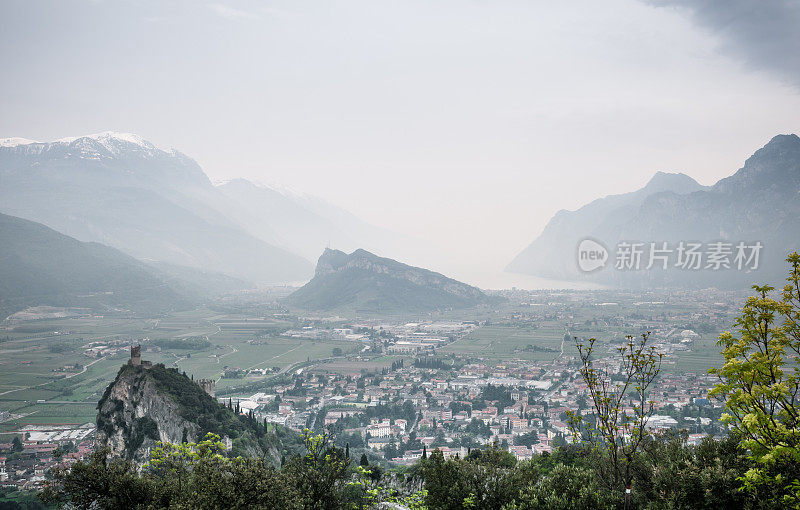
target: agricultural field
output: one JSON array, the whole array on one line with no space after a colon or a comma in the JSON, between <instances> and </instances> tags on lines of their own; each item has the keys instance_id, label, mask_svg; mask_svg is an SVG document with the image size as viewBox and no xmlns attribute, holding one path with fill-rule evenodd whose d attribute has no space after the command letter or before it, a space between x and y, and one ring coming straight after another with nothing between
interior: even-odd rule
<instances>
[{"instance_id":1,"label":"agricultural field","mask_svg":"<svg viewBox=\"0 0 800 510\"><path fill-rule=\"evenodd\" d=\"M652 301L639 301L623 295L596 296L586 293L579 302L573 302L571 296L550 296L553 301L545 305L522 307L508 305L494 314L489 323L437 351L441 355L453 354L471 357L490 363L513 359L547 362L563 356L570 357L575 356L576 350L573 337L581 339L596 338L596 355L603 357L616 354L615 350L628 334L636 336L647 331L655 331L651 341L659 341L672 329L675 336L685 329L701 323L714 330L699 330L700 336L692 342L690 351L678 351L668 355L663 365L664 373L690 373L704 374L711 366L719 364L721 357L716 343L719 329L733 322L731 311L718 312L711 306L705 305L706 313L698 314L698 304L677 299L668 302ZM673 335L668 342L675 342Z\"/></svg>"},{"instance_id":2,"label":"agricultural field","mask_svg":"<svg viewBox=\"0 0 800 510\"><path fill-rule=\"evenodd\" d=\"M400 355L385 355L372 358L368 360L349 360L345 359L327 360L316 365L312 370L316 372L335 373L346 375L349 374L358 374L365 372L379 373L384 368L389 369L393 363L402 359L407 366L414 362L414 358Z\"/></svg>"},{"instance_id":3,"label":"agricultural field","mask_svg":"<svg viewBox=\"0 0 800 510\"><path fill-rule=\"evenodd\" d=\"M142 344L142 358L176 368L196 378L216 379L218 390L258 381L308 360L330 358L337 347L345 354L359 350L360 344L343 341L319 341L280 337L285 325L279 321L221 314L203 308L187 312L177 313L164 318L140 319L93 317L51 319L23 322L0 329L0 411L9 411L12 418L0 424L0 434L28 424L81 424L95 421L96 403L121 366L128 361L130 345ZM270 369L267 375L222 378L226 369L250 370L254 368ZM101 351L95 354L87 351L93 347ZM160 348L159 343L171 347Z\"/></svg>"},{"instance_id":4,"label":"agricultural field","mask_svg":"<svg viewBox=\"0 0 800 510\"><path fill-rule=\"evenodd\" d=\"M544 322L538 327L522 326L518 327L510 326L498 326L490 325L479 328L468 335L438 350L439 354L446 355L452 353L464 356L473 356L489 360L502 360L511 358L542 361L549 361L559 356L566 331L563 326L554 322ZM565 343L565 349L570 346Z\"/></svg>"},{"instance_id":5,"label":"agricultural field","mask_svg":"<svg viewBox=\"0 0 800 510\"><path fill-rule=\"evenodd\" d=\"M720 349L716 344L719 335L709 334L704 334L692 343L691 351L687 352L679 352L667 360L662 366L662 370L669 373L681 374L685 373L706 374L712 366L721 367L723 360Z\"/></svg>"}]
</instances>

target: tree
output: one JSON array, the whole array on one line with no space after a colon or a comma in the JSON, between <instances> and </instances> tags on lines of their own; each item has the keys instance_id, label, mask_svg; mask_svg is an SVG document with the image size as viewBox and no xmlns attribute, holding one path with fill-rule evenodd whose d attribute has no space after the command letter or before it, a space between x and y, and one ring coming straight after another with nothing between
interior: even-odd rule
<instances>
[{"instance_id":1,"label":"tree","mask_svg":"<svg viewBox=\"0 0 800 510\"><path fill-rule=\"evenodd\" d=\"M68 442L58 445L53 452L53 456L56 460L60 462L65 454L66 454L76 450L73 442L69 441Z\"/></svg>"},{"instance_id":2,"label":"tree","mask_svg":"<svg viewBox=\"0 0 800 510\"><path fill-rule=\"evenodd\" d=\"M742 447L749 451L754 464L744 477L745 487L761 499L800 509L800 411L797 407L800 385L800 257L796 251L786 258L791 267L780 301L770 297L774 288L768 285L753 287L757 295L749 297L734 324L734 332L724 332L718 341L724 360L722 367L710 370L720 379L710 395L724 400L726 408L721 420L742 438Z\"/></svg>"},{"instance_id":3,"label":"tree","mask_svg":"<svg viewBox=\"0 0 800 510\"><path fill-rule=\"evenodd\" d=\"M445 460L441 451L436 448L422 465L424 484L427 494L425 502L430 509L451 509L474 508L486 510L504 508L512 502L526 482L534 480L539 476L536 468L530 463L517 463L516 458L509 452L498 447L494 444L482 450L472 450L467 458Z\"/></svg>"},{"instance_id":4,"label":"tree","mask_svg":"<svg viewBox=\"0 0 800 510\"><path fill-rule=\"evenodd\" d=\"M302 438L306 451L305 456L297 456L287 463L285 470L297 489L298 493L303 494L314 508L323 509L339 509L342 498L342 491L350 462L344 455L344 451L333 444L331 436L326 432L319 434L314 434L309 430L305 428Z\"/></svg>"},{"instance_id":5,"label":"tree","mask_svg":"<svg viewBox=\"0 0 800 510\"><path fill-rule=\"evenodd\" d=\"M136 469L132 462L107 458L108 451L97 449L87 461L78 462L70 468L56 467L51 472L52 478L48 480L40 496L45 503L80 509L98 508L102 509L146 507L152 498L153 489L146 479L137 476Z\"/></svg>"},{"instance_id":6,"label":"tree","mask_svg":"<svg viewBox=\"0 0 800 510\"><path fill-rule=\"evenodd\" d=\"M737 479L746 472L750 464L744 452L739 446L738 437L734 434L718 441L709 436L696 446L687 445L688 431L677 432L669 431L648 438L643 446L643 455L639 458L635 471L634 485L637 489L634 500L637 508L669 508L676 509L687 508L706 510L754 508L764 508L765 504L760 504L742 490L742 483Z\"/></svg>"},{"instance_id":7,"label":"tree","mask_svg":"<svg viewBox=\"0 0 800 510\"><path fill-rule=\"evenodd\" d=\"M461 464L454 461L446 461L441 451L437 447L423 465L423 476L427 492L426 503L428 507L439 509L459 509L465 507L465 499L471 495L470 489L466 483L464 475L459 468Z\"/></svg>"},{"instance_id":8,"label":"tree","mask_svg":"<svg viewBox=\"0 0 800 510\"><path fill-rule=\"evenodd\" d=\"M539 437L537 431L533 431L528 433L520 435L515 437L514 442L515 445L519 445L530 446L539 443Z\"/></svg>"},{"instance_id":9,"label":"tree","mask_svg":"<svg viewBox=\"0 0 800 510\"><path fill-rule=\"evenodd\" d=\"M611 373L605 368L595 368L594 351L596 339L590 338L586 346L575 336L575 342L581 364L579 372L587 385L594 415L593 421L585 420L583 416L569 411L569 423L575 440L587 440L595 447L605 451L609 462L598 466L603 472L599 473L599 479L605 481L610 489L621 490L624 483L625 493L625 508L629 506L630 491L633 474L631 469L643 441L647 434L646 425L653 411L653 403L647 401L647 390L660 372L662 355L656 352L654 347L647 345L650 333L646 332L637 341L630 335L626 337L627 342L617 349L620 373Z\"/></svg>"},{"instance_id":10,"label":"tree","mask_svg":"<svg viewBox=\"0 0 800 510\"><path fill-rule=\"evenodd\" d=\"M503 508L509 510L537 510L541 509L556 510L591 509L613 509L615 506L602 491L598 490L597 480L591 470L579 467L558 464L550 475L545 477L539 481L535 479L526 487L522 489L514 502Z\"/></svg>"},{"instance_id":11,"label":"tree","mask_svg":"<svg viewBox=\"0 0 800 510\"><path fill-rule=\"evenodd\" d=\"M362 453L359 464L363 467L368 467L369 465L369 463L366 453Z\"/></svg>"},{"instance_id":12,"label":"tree","mask_svg":"<svg viewBox=\"0 0 800 510\"><path fill-rule=\"evenodd\" d=\"M19 452L23 451L24 447L21 441L18 436L14 436L13 440L12 441L12 451L15 452Z\"/></svg>"},{"instance_id":13,"label":"tree","mask_svg":"<svg viewBox=\"0 0 800 510\"><path fill-rule=\"evenodd\" d=\"M177 508L298 509L311 506L314 502L305 501L308 493L296 490L294 486L295 479L265 463L260 459L223 456L224 446L216 435L208 434L202 442L177 444L161 443L152 451L150 462L139 472L131 462L120 459L108 459L108 450L97 450L89 460L76 462L71 468L54 468L41 496L44 501L61 507L83 509L149 508Z\"/></svg>"},{"instance_id":14,"label":"tree","mask_svg":"<svg viewBox=\"0 0 800 510\"><path fill-rule=\"evenodd\" d=\"M384 457L388 460L394 459L399 455L397 447L393 440L384 448Z\"/></svg>"},{"instance_id":15,"label":"tree","mask_svg":"<svg viewBox=\"0 0 800 510\"><path fill-rule=\"evenodd\" d=\"M198 443L192 443L186 442L177 444L169 443L161 443L151 451L151 459L144 467L161 479L177 480L177 492L181 493L184 489L185 480L189 477L198 460L204 460L209 459L217 463L223 460L222 454L225 450L225 446L220 440L219 436L209 433L204 440Z\"/></svg>"}]
</instances>

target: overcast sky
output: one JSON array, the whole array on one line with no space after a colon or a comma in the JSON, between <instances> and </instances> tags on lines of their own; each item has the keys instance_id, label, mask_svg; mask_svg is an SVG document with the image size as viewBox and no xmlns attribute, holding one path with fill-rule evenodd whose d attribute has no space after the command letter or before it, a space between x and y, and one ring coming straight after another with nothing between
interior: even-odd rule
<instances>
[{"instance_id":1,"label":"overcast sky","mask_svg":"<svg viewBox=\"0 0 800 510\"><path fill-rule=\"evenodd\" d=\"M750 154L778 133L800 132L800 10L797 1L507 1L383 0L231 2L92 1L62 0L48 2L0 0L0 137L20 136L41 141L108 130L134 132L161 146L174 147L196 159L213 180L243 177L323 197L372 223L419 238L436 248L437 257L412 261L482 284L481 275L497 272L534 239L557 209L574 209L597 197L641 188L656 171L683 171L707 185L736 171Z\"/></svg>"}]
</instances>

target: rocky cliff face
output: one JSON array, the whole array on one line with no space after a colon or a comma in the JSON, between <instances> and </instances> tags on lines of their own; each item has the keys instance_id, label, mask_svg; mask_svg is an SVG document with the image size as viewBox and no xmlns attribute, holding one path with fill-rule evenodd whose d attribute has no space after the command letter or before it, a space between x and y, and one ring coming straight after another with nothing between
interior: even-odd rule
<instances>
[{"instance_id":1,"label":"rocky cliff face","mask_svg":"<svg viewBox=\"0 0 800 510\"><path fill-rule=\"evenodd\" d=\"M253 456L268 457L277 462L281 445L274 432L269 432L252 417L240 416L208 395L199 385L174 369L169 369L160 364L149 367L128 364L121 368L116 378L108 387L98 405L97 425L98 431L96 445L100 448L108 448L111 455L131 460L140 465L149 460L151 450L159 441L172 443L193 442L200 440L209 432L219 435L230 447L231 455Z\"/></svg>"},{"instance_id":2,"label":"rocky cliff face","mask_svg":"<svg viewBox=\"0 0 800 510\"><path fill-rule=\"evenodd\" d=\"M184 441L197 441L201 427L181 417L178 403L169 394L159 391L154 380L148 376L146 368L126 366L107 390L98 407L98 424L97 446L109 449L112 455L130 459L141 465L149 459L150 451L158 441L177 443Z\"/></svg>"}]
</instances>

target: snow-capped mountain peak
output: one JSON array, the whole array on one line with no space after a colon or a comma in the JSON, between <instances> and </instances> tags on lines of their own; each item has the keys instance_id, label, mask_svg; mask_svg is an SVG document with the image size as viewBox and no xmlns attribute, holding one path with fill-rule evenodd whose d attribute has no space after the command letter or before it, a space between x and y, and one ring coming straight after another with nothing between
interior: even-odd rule
<instances>
[{"instance_id":1,"label":"snow-capped mountain peak","mask_svg":"<svg viewBox=\"0 0 800 510\"><path fill-rule=\"evenodd\" d=\"M15 137L0 139L0 149L5 149L17 154L44 154L48 153L90 159L99 159L116 158L125 154L131 155L135 154L140 157L153 158L169 157L181 159L194 164L193 160L173 148L161 148L133 133L105 131L97 133L79 136L65 137L48 142L44 142Z\"/></svg>"},{"instance_id":2,"label":"snow-capped mountain peak","mask_svg":"<svg viewBox=\"0 0 800 510\"><path fill-rule=\"evenodd\" d=\"M66 137L55 140L51 143L71 143L82 138L88 138L99 142L122 141L138 145L152 147L152 144L144 140L141 136L131 133L125 133L108 131L98 133L74 137Z\"/></svg>"},{"instance_id":3,"label":"snow-capped mountain peak","mask_svg":"<svg viewBox=\"0 0 800 510\"><path fill-rule=\"evenodd\" d=\"M133 149L153 153L161 151L173 155L179 155L174 149L163 149L158 147L136 134L110 131L79 136L59 138L50 142L42 142L16 137L0 139L0 147L12 148L35 144L41 144L40 150L47 147L69 146L80 149L84 152L106 152L114 155Z\"/></svg>"},{"instance_id":4,"label":"snow-capped mountain peak","mask_svg":"<svg viewBox=\"0 0 800 510\"><path fill-rule=\"evenodd\" d=\"M8 138L0 138L0 147L16 147L22 145L27 145L37 143L42 143L37 141L19 137L12 137Z\"/></svg>"},{"instance_id":5,"label":"snow-capped mountain peak","mask_svg":"<svg viewBox=\"0 0 800 510\"><path fill-rule=\"evenodd\" d=\"M109 131L104 132L75 137L67 137L56 140L51 143L58 144L71 144L87 139L96 142L111 153L118 153L121 148L129 148L130 145L137 146L145 150L156 150L158 148L138 135L131 133L125 133Z\"/></svg>"}]
</instances>

